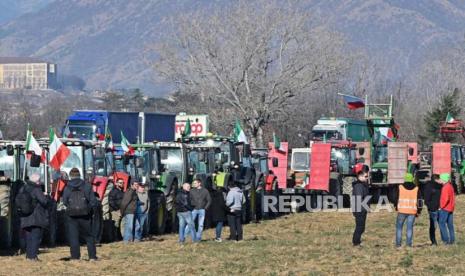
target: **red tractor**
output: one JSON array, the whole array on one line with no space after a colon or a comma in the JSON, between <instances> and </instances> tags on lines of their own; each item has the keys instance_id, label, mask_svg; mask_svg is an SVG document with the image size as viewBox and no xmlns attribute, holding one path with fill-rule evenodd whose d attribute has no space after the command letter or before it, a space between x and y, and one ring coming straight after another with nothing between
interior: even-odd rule
<instances>
[{"instance_id":1,"label":"red tractor","mask_svg":"<svg viewBox=\"0 0 465 276\"><path fill-rule=\"evenodd\" d=\"M113 172L112 166L113 162L113 158L112 153L106 152L103 143L77 140L62 139L62 142L70 149L70 155L62 165L59 171L52 172L52 197L57 203L57 224L56 228L59 234L57 236L58 241L62 242L65 235L61 232L66 228L62 226L64 219L64 207L61 198L63 192L69 179L68 176L71 169L76 167L80 170L82 178L91 184L94 192L101 204L99 210L94 210L93 219L93 229L97 242L103 241L110 242L117 239L117 231L114 227L111 215L108 199L108 195L113 187L114 178L122 178L126 180L124 189L126 190L128 185L129 177L125 174L121 172Z\"/></svg>"}]
</instances>

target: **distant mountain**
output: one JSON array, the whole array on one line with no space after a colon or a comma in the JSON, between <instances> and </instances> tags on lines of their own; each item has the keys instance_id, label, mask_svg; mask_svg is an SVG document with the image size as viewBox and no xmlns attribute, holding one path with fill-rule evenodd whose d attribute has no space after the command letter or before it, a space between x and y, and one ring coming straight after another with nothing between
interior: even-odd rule
<instances>
[{"instance_id":1,"label":"distant mountain","mask_svg":"<svg viewBox=\"0 0 465 276\"><path fill-rule=\"evenodd\" d=\"M0 24L7 22L20 16L27 13L35 12L42 8L55 0L0 0Z\"/></svg>"},{"instance_id":2,"label":"distant mountain","mask_svg":"<svg viewBox=\"0 0 465 276\"><path fill-rule=\"evenodd\" d=\"M49 5L30 13L16 18L0 26L0 56L16 56L20 55L40 57L58 63L59 73L76 75L85 79L89 88L125 88L138 87L152 95L167 93L163 87L155 86L152 80L154 72L149 64L153 54L146 49L160 38L160 34L167 31L159 27L164 18L189 10L202 8L212 2L207 0L110 0L106 1L94 0L56 0L30 1L20 0L25 3L41 2ZM393 76L408 74L413 67L440 48L462 42L465 28L465 0L304 0L299 3L312 13L315 24L323 24L342 32L355 47L361 47ZM225 0L216 0L215 3L230 2ZM13 0L0 0L10 2L18 2Z\"/></svg>"}]
</instances>

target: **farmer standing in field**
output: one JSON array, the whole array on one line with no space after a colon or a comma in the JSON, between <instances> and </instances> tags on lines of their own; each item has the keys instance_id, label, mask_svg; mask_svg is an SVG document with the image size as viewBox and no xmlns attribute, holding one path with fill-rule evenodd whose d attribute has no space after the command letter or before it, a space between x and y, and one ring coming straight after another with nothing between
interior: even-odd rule
<instances>
[{"instance_id":1,"label":"farmer standing in field","mask_svg":"<svg viewBox=\"0 0 465 276\"><path fill-rule=\"evenodd\" d=\"M109 204L111 213L111 217L114 223L115 235L115 237L119 237L120 233L121 233L120 229L121 225L122 215L120 211L122 200L124 196L124 190L123 192L124 185L124 181L122 178L118 178L116 181L114 186L110 192L108 198L109 196Z\"/></svg>"},{"instance_id":2,"label":"farmer standing in field","mask_svg":"<svg viewBox=\"0 0 465 276\"><path fill-rule=\"evenodd\" d=\"M359 163L355 165L354 171L357 176L357 180L353 184L353 192L352 207L353 215L355 218L355 230L354 230L352 242L354 246L361 246L361 237L365 230L365 226L368 209L361 204L363 202L366 200L369 194L368 177L369 167L363 163Z\"/></svg>"},{"instance_id":3,"label":"farmer standing in field","mask_svg":"<svg viewBox=\"0 0 465 276\"><path fill-rule=\"evenodd\" d=\"M198 228L196 232L195 228L191 230L196 233L196 240L201 242L204 225L205 218L206 214L206 210L208 210L211 204L211 199L209 191L205 188L204 188L202 183L200 179L195 179L192 184L193 187L190 191L190 195L191 203L195 209L192 212L192 216L194 223L197 217L198 219Z\"/></svg>"},{"instance_id":4,"label":"farmer standing in field","mask_svg":"<svg viewBox=\"0 0 465 276\"><path fill-rule=\"evenodd\" d=\"M402 233L404 223L407 221L407 231L406 235L407 241L406 240L407 246L412 247L413 243L413 228L415 219L421 212L421 194L418 186L416 186L414 176L410 173L406 173L404 180L404 184L400 185L399 186L397 191L399 195L395 197L395 201L394 203L398 212L396 223L396 247L401 247Z\"/></svg>"},{"instance_id":5,"label":"farmer standing in field","mask_svg":"<svg viewBox=\"0 0 465 276\"><path fill-rule=\"evenodd\" d=\"M177 193L176 198L176 208L177 214L179 221L179 243L182 245L185 241L185 237L186 229L191 232L192 242L196 242L196 237L194 229L194 224L192 216L192 212L193 208L191 204L190 195L190 183L183 183L182 190Z\"/></svg>"},{"instance_id":6,"label":"farmer standing in field","mask_svg":"<svg viewBox=\"0 0 465 276\"><path fill-rule=\"evenodd\" d=\"M442 241L447 245L453 244L455 242L455 238L453 218L453 214L455 206L455 196L454 189L450 181L450 174L444 173L440 174L439 181L443 186L441 190L440 202L439 209L439 225L441 237Z\"/></svg>"},{"instance_id":7,"label":"farmer standing in field","mask_svg":"<svg viewBox=\"0 0 465 276\"><path fill-rule=\"evenodd\" d=\"M440 198L442 185L438 183L439 177L438 175L433 175L432 180L428 183L427 183L425 187L424 194L425 203L428 209L429 214L430 226L429 230L430 238L432 245L437 245L436 237L435 234L436 228L438 224L438 212L440 202Z\"/></svg>"}]
</instances>

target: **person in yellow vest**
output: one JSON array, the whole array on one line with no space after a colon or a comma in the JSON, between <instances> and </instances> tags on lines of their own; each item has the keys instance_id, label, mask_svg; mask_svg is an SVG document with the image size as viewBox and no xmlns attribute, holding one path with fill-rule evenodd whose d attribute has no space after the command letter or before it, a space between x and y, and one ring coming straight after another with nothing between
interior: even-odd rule
<instances>
[{"instance_id":1,"label":"person in yellow vest","mask_svg":"<svg viewBox=\"0 0 465 276\"><path fill-rule=\"evenodd\" d=\"M396 246L401 248L402 240L403 225L407 220L407 231L406 236L407 240L406 242L407 246L412 247L413 241L413 228L415 219L421 212L421 193L419 187L415 183L414 176L410 173L406 173L404 180L404 184L399 185L398 192L397 201L395 201L396 209L398 212L396 223Z\"/></svg>"}]
</instances>

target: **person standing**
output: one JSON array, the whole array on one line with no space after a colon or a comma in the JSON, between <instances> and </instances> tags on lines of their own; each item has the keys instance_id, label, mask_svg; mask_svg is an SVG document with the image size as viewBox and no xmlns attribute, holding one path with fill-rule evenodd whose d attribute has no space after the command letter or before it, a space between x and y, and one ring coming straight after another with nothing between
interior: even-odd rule
<instances>
[{"instance_id":1,"label":"person standing","mask_svg":"<svg viewBox=\"0 0 465 276\"><path fill-rule=\"evenodd\" d=\"M190 190L190 194L191 202L194 208L192 212L193 221L195 227L195 221L198 217L198 228L196 232L194 227L193 231L196 233L196 240L201 242L202 238L202 234L204 226L206 211L210 207L211 203L211 199L208 189L204 188L200 179L193 180L193 189Z\"/></svg>"},{"instance_id":2,"label":"person standing","mask_svg":"<svg viewBox=\"0 0 465 276\"><path fill-rule=\"evenodd\" d=\"M414 176L410 173L405 173L404 184L399 185L398 190L398 195L395 204L398 214L396 222L396 247L401 247L403 225L407 220L407 231L406 235L407 241L406 240L407 246L412 247L413 243L413 230L415 219L421 212L421 208L420 204L421 198L421 194L419 188L415 185L414 180Z\"/></svg>"},{"instance_id":3,"label":"person standing","mask_svg":"<svg viewBox=\"0 0 465 276\"><path fill-rule=\"evenodd\" d=\"M68 222L68 237L70 246L71 260L79 260L81 256L80 253L80 238L86 241L88 254L90 261L97 261L95 239L92 233L92 210L95 210L99 204L90 184L81 179L80 169L72 168L69 174L70 180L66 186L63 193L63 202L66 207L66 210Z\"/></svg>"},{"instance_id":4,"label":"person standing","mask_svg":"<svg viewBox=\"0 0 465 276\"><path fill-rule=\"evenodd\" d=\"M150 202L148 194L148 192L144 183L139 183L139 184L136 191L138 199L137 204L136 211L135 216L136 214L135 221L135 231L134 240L135 242L139 242L142 240L144 232L144 226L147 219L147 214L150 207Z\"/></svg>"},{"instance_id":5,"label":"person standing","mask_svg":"<svg viewBox=\"0 0 465 276\"><path fill-rule=\"evenodd\" d=\"M439 175L433 175L432 180L426 184L424 191L424 195L425 203L428 209L429 215L429 219L430 223L429 232L430 238L432 245L437 245L436 236L435 234L438 223L438 216L439 218L438 212L440 201L441 192L442 184L438 183Z\"/></svg>"},{"instance_id":6,"label":"person standing","mask_svg":"<svg viewBox=\"0 0 465 276\"><path fill-rule=\"evenodd\" d=\"M41 190L40 175L38 174L32 174L30 178L20 190L15 201L19 211L21 228L24 232L26 237L26 259L32 261L39 261L38 257L39 247L42 239L43 229L49 227L49 218L47 208L49 201Z\"/></svg>"},{"instance_id":7,"label":"person standing","mask_svg":"<svg viewBox=\"0 0 465 276\"><path fill-rule=\"evenodd\" d=\"M122 178L118 178L116 181L114 186L110 192L108 198L109 196L109 204L111 213L111 217L114 223L115 235L115 237L119 237L121 232L121 223L122 217L120 209L121 209L121 205L124 194L123 187L124 189L124 181Z\"/></svg>"},{"instance_id":8,"label":"person standing","mask_svg":"<svg viewBox=\"0 0 465 276\"><path fill-rule=\"evenodd\" d=\"M175 202L177 214L179 222L179 243L184 245L186 229L191 232L192 242L196 242L196 237L194 229L195 229L192 214L193 206L192 208L190 197L190 183L183 183L182 190L177 193Z\"/></svg>"},{"instance_id":9,"label":"person standing","mask_svg":"<svg viewBox=\"0 0 465 276\"><path fill-rule=\"evenodd\" d=\"M243 193L241 189L237 185L234 181L229 184L229 191L226 198L226 205L229 209L229 213L227 217L228 224L230 228L230 235L229 240L241 241L243 239L242 216L242 206L245 202L245 198Z\"/></svg>"},{"instance_id":10,"label":"person standing","mask_svg":"<svg viewBox=\"0 0 465 276\"><path fill-rule=\"evenodd\" d=\"M226 219L226 215L229 210L226 206L225 201L225 197L223 192L221 188L220 188L215 185L213 185L212 195L211 196L212 200L210 209L212 217L212 221L215 226L215 241L222 242L221 236L224 222Z\"/></svg>"},{"instance_id":11,"label":"person standing","mask_svg":"<svg viewBox=\"0 0 465 276\"><path fill-rule=\"evenodd\" d=\"M134 241L134 223L136 210L137 206L138 198L136 190L137 190L138 183L134 182L131 186L126 192L123 197L120 210L124 220L124 230L123 239L124 243L128 243Z\"/></svg>"},{"instance_id":12,"label":"person standing","mask_svg":"<svg viewBox=\"0 0 465 276\"><path fill-rule=\"evenodd\" d=\"M353 215L355 219L355 229L353 235L352 242L354 246L361 246L361 237L365 230L365 227L368 210L362 203L365 202L369 194L368 179L369 167L361 163L355 165L354 171L357 176L357 180L353 184L353 190L352 207Z\"/></svg>"},{"instance_id":13,"label":"person standing","mask_svg":"<svg viewBox=\"0 0 465 276\"><path fill-rule=\"evenodd\" d=\"M451 183L450 178L450 174L444 173L440 175L439 182L443 185L441 191L439 210L439 226L440 230L441 238L444 244L450 245L455 243L455 235L453 219L453 214L455 207L455 196L454 189Z\"/></svg>"}]
</instances>

